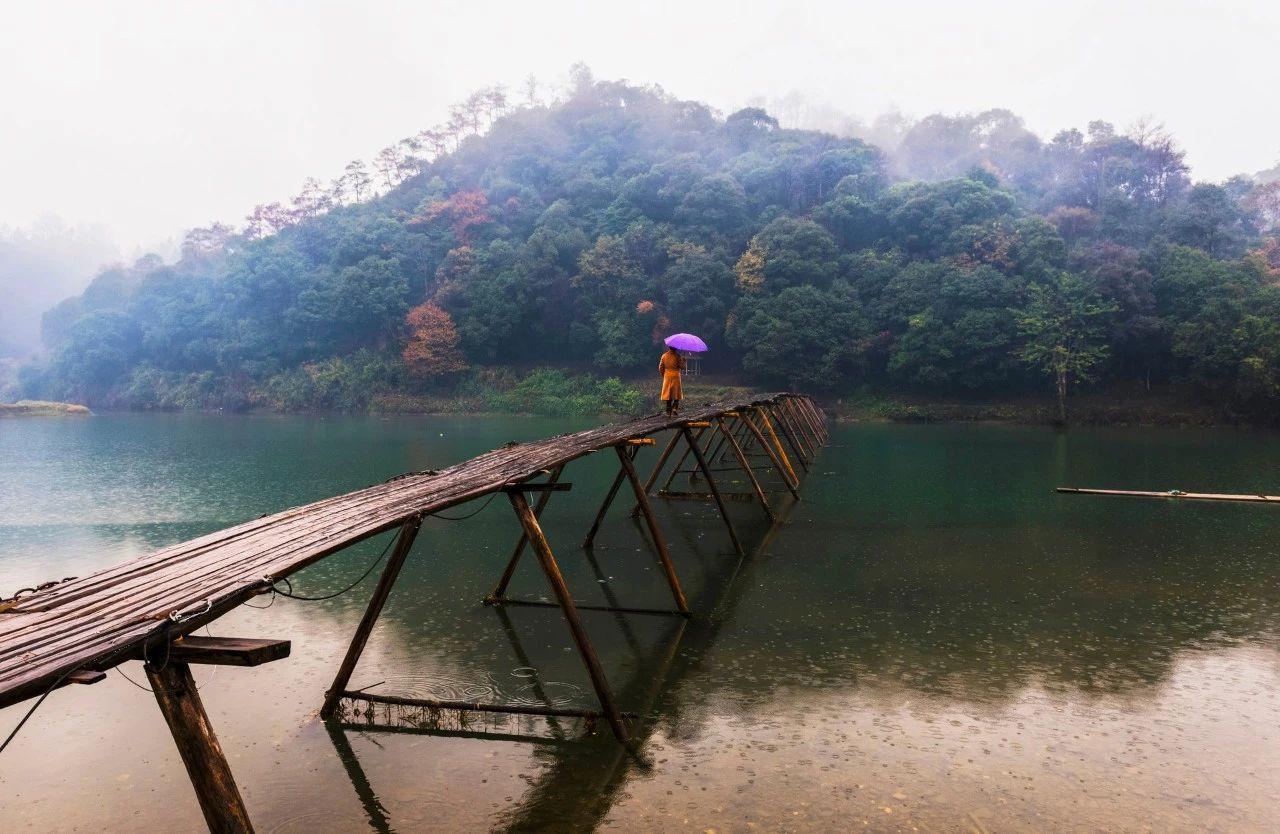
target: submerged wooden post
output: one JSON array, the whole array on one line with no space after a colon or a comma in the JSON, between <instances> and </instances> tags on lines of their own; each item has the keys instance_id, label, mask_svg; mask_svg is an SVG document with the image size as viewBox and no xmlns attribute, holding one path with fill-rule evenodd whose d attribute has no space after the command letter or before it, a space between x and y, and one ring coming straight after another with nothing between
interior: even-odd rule
<instances>
[{"instance_id":1,"label":"submerged wooden post","mask_svg":"<svg viewBox=\"0 0 1280 834\"><path fill-rule=\"evenodd\" d=\"M749 411L743 411L737 419L744 423L758 444L763 450L791 494L797 501L800 497L797 486L792 483L791 476L788 469L784 468L775 451L754 423Z\"/></svg>"},{"instance_id":2,"label":"submerged wooden post","mask_svg":"<svg viewBox=\"0 0 1280 834\"><path fill-rule=\"evenodd\" d=\"M320 713L321 717L327 719L331 717L348 684L374 626L389 596L390 592L411 549L422 522L421 516L415 515L403 524L389 559L363 617L331 686L327 692Z\"/></svg>"},{"instance_id":3,"label":"submerged wooden post","mask_svg":"<svg viewBox=\"0 0 1280 834\"><path fill-rule=\"evenodd\" d=\"M666 542L646 493L642 487L629 454L623 447L617 445L616 450L621 464L622 472L631 485L646 522L665 575L679 611L686 616L690 614L688 603L677 576Z\"/></svg>"},{"instance_id":4,"label":"submerged wooden post","mask_svg":"<svg viewBox=\"0 0 1280 834\"><path fill-rule=\"evenodd\" d=\"M718 509L725 523L736 553L741 557L745 556L745 552L730 518L724 501L716 485L702 452L698 447L697 442L687 425L683 425L681 430L707 482Z\"/></svg>"},{"instance_id":5,"label":"submerged wooden post","mask_svg":"<svg viewBox=\"0 0 1280 834\"><path fill-rule=\"evenodd\" d=\"M768 500L767 496L736 439L730 434L724 423L723 418L717 417L716 420L719 431L723 434L743 471L747 476L766 515L771 523L777 520Z\"/></svg>"},{"instance_id":6,"label":"submerged wooden post","mask_svg":"<svg viewBox=\"0 0 1280 834\"><path fill-rule=\"evenodd\" d=\"M520 560L528 540L526 535L522 532L521 536L506 567L499 581L490 595L486 598L486 602L501 599L504 595ZM551 491L545 491L540 495L534 510L535 516L540 518L548 503L551 495ZM563 464L553 470L547 480L547 484L556 484L562 473L564 468Z\"/></svg>"},{"instance_id":7,"label":"submerged wooden post","mask_svg":"<svg viewBox=\"0 0 1280 834\"><path fill-rule=\"evenodd\" d=\"M574 601L543 532L524 495L518 487L507 490L510 502L531 544L550 585L559 603L578 651L583 660L605 716L616 738L625 745L629 740L629 731L622 716L615 703L602 667L582 623Z\"/></svg>"},{"instance_id":8,"label":"submerged wooden post","mask_svg":"<svg viewBox=\"0 0 1280 834\"><path fill-rule=\"evenodd\" d=\"M252 832L253 828L228 764L205 711L188 664L171 661L161 666L145 665L146 673L160 709L168 725L195 792L210 831L219 834L234 832Z\"/></svg>"}]
</instances>

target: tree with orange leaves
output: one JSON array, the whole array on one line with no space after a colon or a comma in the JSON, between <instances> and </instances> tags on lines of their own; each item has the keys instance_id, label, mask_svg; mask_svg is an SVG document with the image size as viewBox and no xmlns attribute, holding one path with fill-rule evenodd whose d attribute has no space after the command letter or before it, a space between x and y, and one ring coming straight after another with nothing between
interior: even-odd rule
<instances>
[{"instance_id":1,"label":"tree with orange leaves","mask_svg":"<svg viewBox=\"0 0 1280 834\"><path fill-rule=\"evenodd\" d=\"M423 377L440 376L465 370L468 366L459 347L459 335L451 316L434 302L426 302L411 309L406 316L405 323L409 331L409 337L402 351L402 357L413 374Z\"/></svg>"},{"instance_id":2,"label":"tree with orange leaves","mask_svg":"<svg viewBox=\"0 0 1280 834\"><path fill-rule=\"evenodd\" d=\"M471 241L474 230L492 221L488 211L488 202L483 190L464 190L455 192L446 199L432 201L422 208L420 216L409 221L410 225L423 225L442 220L447 222L456 240L462 245L468 245Z\"/></svg>"}]
</instances>

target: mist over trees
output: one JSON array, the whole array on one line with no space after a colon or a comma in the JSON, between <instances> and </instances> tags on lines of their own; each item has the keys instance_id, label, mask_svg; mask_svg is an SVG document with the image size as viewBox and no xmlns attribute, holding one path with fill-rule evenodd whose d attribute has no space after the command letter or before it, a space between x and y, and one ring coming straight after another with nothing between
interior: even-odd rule
<instances>
[{"instance_id":1,"label":"mist over trees","mask_svg":"<svg viewBox=\"0 0 1280 834\"><path fill-rule=\"evenodd\" d=\"M0 357L24 357L37 351L41 347L40 324L42 313L58 302L84 289L101 265L117 256L115 248L101 230L71 227L56 218L46 218L25 229L0 228L0 303Z\"/></svg>"},{"instance_id":2,"label":"mist over trees","mask_svg":"<svg viewBox=\"0 0 1280 834\"><path fill-rule=\"evenodd\" d=\"M860 390L1062 394L1085 383L1128 390L1167 385L1264 418L1280 400L1280 183L1237 177L1225 183L1194 183L1174 139L1147 123L1122 131L1101 120L1042 141L1008 110L872 124L887 149L852 136L785 127L765 108L749 107L725 116L652 87L596 80L579 65L568 92L550 99L533 79L519 93L489 87L456 106L447 122L382 149L370 162L354 161L329 185L311 179L294 200L257 207L241 228L217 224L190 232L176 264L148 260L103 272L84 293L47 313L43 333L52 358L23 372L27 395L133 407L362 406L373 393L448 387L483 365L575 364L610 373L646 373L662 336L677 329L698 332L712 345L711 370L737 372L758 383L840 394Z\"/></svg>"}]
</instances>

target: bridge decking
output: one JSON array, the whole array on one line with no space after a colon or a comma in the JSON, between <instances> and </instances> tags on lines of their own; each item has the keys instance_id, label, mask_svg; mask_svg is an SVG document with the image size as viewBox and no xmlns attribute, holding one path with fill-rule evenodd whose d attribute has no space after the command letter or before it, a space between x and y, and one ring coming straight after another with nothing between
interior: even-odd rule
<instances>
[{"instance_id":1,"label":"bridge decking","mask_svg":"<svg viewBox=\"0 0 1280 834\"><path fill-rule=\"evenodd\" d=\"M0 605L0 708L43 693L81 669L101 670L142 656L150 640L160 646L203 625L271 587L274 582L361 540L401 526L410 519L432 514L534 478L582 456L693 422L712 420L735 410L800 402L809 407L807 399L786 393L693 407L674 419L660 414L532 442L508 445L439 471L411 474L379 485L286 510L162 549L153 553Z\"/></svg>"}]
</instances>

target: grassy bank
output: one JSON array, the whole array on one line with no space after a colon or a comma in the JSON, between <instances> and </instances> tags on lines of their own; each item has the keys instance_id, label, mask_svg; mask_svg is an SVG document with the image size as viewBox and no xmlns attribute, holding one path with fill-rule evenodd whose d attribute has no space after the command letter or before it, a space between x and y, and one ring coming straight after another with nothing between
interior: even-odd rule
<instances>
[{"instance_id":1,"label":"grassy bank","mask_svg":"<svg viewBox=\"0 0 1280 834\"><path fill-rule=\"evenodd\" d=\"M914 422L923 423L988 422L1030 425L1052 425L1058 422L1056 404L1049 398L1019 397L976 399L954 399L904 395L862 395L821 401L827 413L835 419L846 421ZM1184 427L1189 426L1242 425L1249 422L1205 404L1169 394L1131 395L1127 396L1110 393L1089 393L1072 398L1068 405L1068 422L1075 425Z\"/></svg>"},{"instance_id":2,"label":"grassy bank","mask_svg":"<svg viewBox=\"0 0 1280 834\"><path fill-rule=\"evenodd\" d=\"M87 415L91 414L91 410L82 405L69 403L29 400L21 400L15 403L0 403L0 417L29 416L48 416Z\"/></svg>"}]
</instances>

